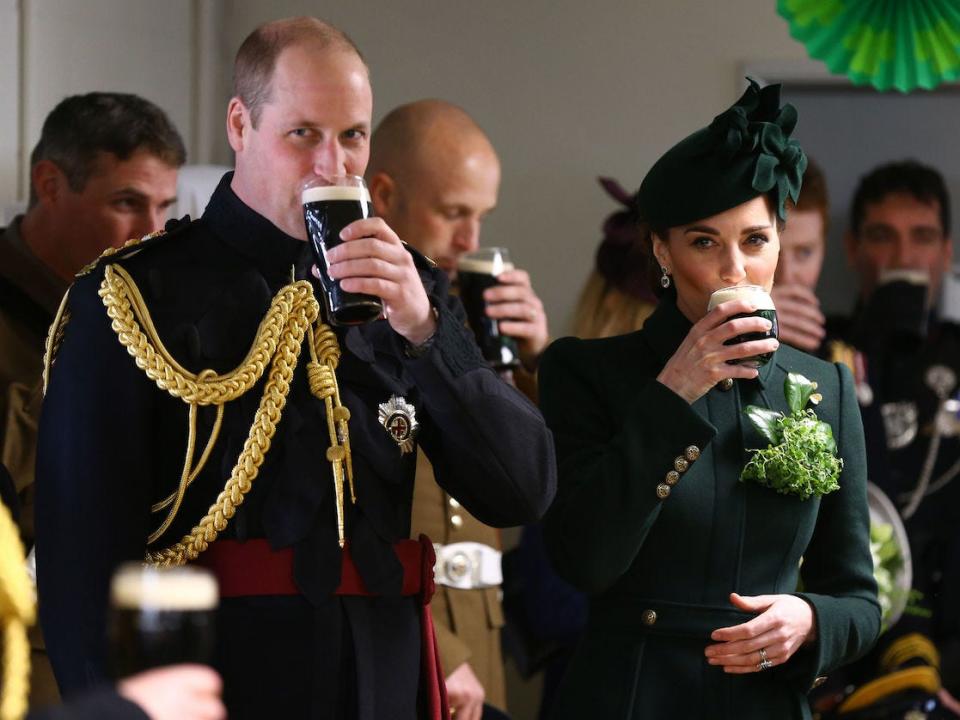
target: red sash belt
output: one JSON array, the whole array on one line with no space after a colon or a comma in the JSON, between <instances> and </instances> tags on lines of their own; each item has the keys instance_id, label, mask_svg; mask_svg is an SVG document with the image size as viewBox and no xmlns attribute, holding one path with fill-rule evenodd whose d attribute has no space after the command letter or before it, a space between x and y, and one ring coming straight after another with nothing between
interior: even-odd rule
<instances>
[{"instance_id":1,"label":"red sash belt","mask_svg":"<svg viewBox=\"0 0 960 720\"><path fill-rule=\"evenodd\" d=\"M212 570L219 580L220 597L230 597L301 594L294 580L292 547L274 551L266 539L253 539L242 542L225 539L212 543L196 562ZM429 719L446 720L450 717L443 674L429 604L434 591L434 549L428 537L421 535L419 540L404 540L394 543L393 548L404 569L402 596L417 596L421 601L421 683ZM341 581L334 594L368 596L374 595L366 587L354 563L348 545L342 551Z\"/></svg>"},{"instance_id":2,"label":"red sash belt","mask_svg":"<svg viewBox=\"0 0 960 720\"><path fill-rule=\"evenodd\" d=\"M293 548L273 550L266 539L251 539L243 542L225 539L212 543L196 562L212 570L218 579L221 597L232 597L274 595L297 595L301 594L293 579ZM433 578L434 553L432 544L428 540L424 543L417 540L404 540L394 543L393 549L403 567L404 575L401 594L405 596L422 596L423 603L429 603L434 591ZM342 553L341 581L334 593L338 595L352 595L369 596L374 595L366 587L357 569L347 544Z\"/></svg>"}]
</instances>

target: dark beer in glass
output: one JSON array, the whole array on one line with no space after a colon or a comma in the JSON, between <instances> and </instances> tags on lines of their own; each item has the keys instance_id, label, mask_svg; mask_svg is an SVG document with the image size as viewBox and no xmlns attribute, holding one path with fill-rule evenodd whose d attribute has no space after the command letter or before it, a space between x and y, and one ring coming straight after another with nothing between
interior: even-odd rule
<instances>
[{"instance_id":1,"label":"dark beer in glass","mask_svg":"<svg viewBox=\"0 0 960 720\"><path fill-rule=\"evenodd\" d=\"M895 341L920 343L926 337L930 308L930 277L926 270L898 268L881 272L874 290L864 308L862 322L865 332L864 345L878 345L880 350L888 342Z\"/></svg>"},{"instance_id":2,"label":"dark beer in glass","mask_svg":"<svg viewBox=\"0 0 960 720\"><path fill-rule=\"evenodd\" d=\"M507 249L490 247L459 257L457 274L460 297L466 311L469 325L473 331L484 358L495 368L502 369L516 367L519 363L519 355L516 341L499 330L498 321L487 316L484 295L485 290L497 284L497 277L503 272L514 269Z\"/></svg>"},{"instance_id":3,"label":"dark beer in glass","mask_svg":"<svg viewBox=\"0 0 960 720\"><path fill-rule=\"evenodd\" d=\"M729 320L745 317L761 317L771 322L771 328L766 332L754 332L741 334L726 341L724 345L731 345L755 340L778 339L778 324L776 311L771 297L762 287L754 285L743 285L723 288L716 291L710 296L707 312L711 311L719 304L734 300L746 300L754 305L757 309L751 313L740 314L732 316ZM756 368L763 366L772 358L773 353L769 352L758 355L726 361L731 364L740 364Z\"/></svg>"},{"instance_id":4,"label":"dark beer in glass","mask_svg":"<svg viewBox=\"0 0 960 720\"><path fill-rule=\"evenodd\" d=\"M330 321L338 325L357 325L376 320L383 312L382 302L378 297L359 293L353 293L342 290L340 282L329 277L326 253L343 242L339 236L343 228L355 221L373 216L369 194L362 177L345 175L314 181L302 190L301 196L308 239L319 271L323 297Z\"/></svg>"},{"instance_id":5,"label":"dark beer in glass","mask_svg":"<svg viewBox=\"0 0 960 720\"><path fill-rule=\"evenodd\" d=\"M108 627L109 662L114 677L118 679L152 668L181 663L209 664L213 658L215 635L215 615L218 602L217 582L209 571L191 566L165 569L129 564L118 569L112 580Z\"/></svg>"}]
</instances>

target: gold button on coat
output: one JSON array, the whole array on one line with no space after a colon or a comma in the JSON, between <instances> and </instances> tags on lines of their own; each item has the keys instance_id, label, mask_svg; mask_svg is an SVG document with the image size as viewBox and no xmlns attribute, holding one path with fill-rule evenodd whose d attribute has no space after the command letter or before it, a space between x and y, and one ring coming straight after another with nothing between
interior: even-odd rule
<instances>
[{"instance_id":1,"label":"gold button on coat","mask_svg":"<svg viewBox=\"0 0 960 720\"><path fill-rule=\"evenodd\" d=\"M674 461L674 466L675 470L681 473L686 471L688 469L689 465L688 461L682 456L677 456Z\"/></svg>"},{"instance_id":2,"label":"gold button on coat","mask_svg":"<svg viewBox=\"0 0 960 720\"><path fill-rule=\"evenodd\" d=\"M453 515L450 519L451 524L456 528L460 528L463 524L463 520L462 516L458 515Z\"/></svg>"},{"instance_id":3,"label":"gold button on coat","mask_svg":"<svg viewBox=\"0 0 960 720\"><path fill-rule=\"evenodd\" d=\"M641 619L643 624L648 626L652 626L656 623L657 615L655 611L651 609L646 609L642 612Z\"/></svg>"},{"instance_id":4,"label":"gold button on coat","mask_svg":"<svg viewBox=\"0 0 960 720\"><path fill-rule=\"evenodd\" d=\"M675 470L670 470L666 475L665 479L665 483L670 486L673 486L677 484L680 478L680 474Z\"/></svg>"},{"instance_id":5,"label":"gold button on coat","mask_svg":"<svg viewBox=\"0 0 960 720\"><path fill-rule=\"evenodd\" d=\"M684 456L689 462L693 462L699 459L701 452L699 448L695 445L691 445L686 448L684 452Z\"/></svg>"},{"instance_id":6,"label":"gold button on coat","mask_svg":"<svg viewBox=\"0 0 960 720\"><path fill-rule=\"evenodd\" d=\"M734 382L732 378L724 378L718 385L722 391L729 391L733 386Z\"/></svg>"},{"instance_id":7,"label":"gold button on coat","mask_svg":"<svg viewBox=\"0 0 960 720\"><path fill-rule=\"evenodd\" d=\"M671 490L670 486L664 483L659 483L656 488L656 493L658 498L663 499L667 498L670 494Z\"/></svg>"},{"instance_id":8,"label":"gold button on coat","mask_svg":"<svg viewBox=\"0 0 960 720\"><path fill-rule=\"evenodd\" d=\"M456 509L460 508L462 506L461 505L455 498L451 497L449 499L449 504L451 508Z\"/></svg>"}]
</instances>

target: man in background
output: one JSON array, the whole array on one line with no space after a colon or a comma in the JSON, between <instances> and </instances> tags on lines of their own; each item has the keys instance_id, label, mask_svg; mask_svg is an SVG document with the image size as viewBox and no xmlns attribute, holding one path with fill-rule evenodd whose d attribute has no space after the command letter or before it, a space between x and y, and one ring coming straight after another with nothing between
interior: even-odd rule
<instances>
[{"instance_id":1,"label":"man in background","mask_svg":"<svg viewBox=\"0 0 960 720\"><path fill-rule=\"evenodd\" d=\"M422 100L396 108L383 119L373 136L367 176L375 212L412 246L434 260L455 283L458 257L478 249L482 222L496 205L500 179L500 162L490 140L472 118L459 107L440 100ZM437 485L429 461L419 452L412 515L412 537L423 532L438 545L437 593L431 603L450 704L460 719L478 720L485 703L504 710L506 702L500 635L503 619L498 584L489 584L483 578L500 577L500 543L498 531L479 522ZM498 275L499 285L486 291L487 315L499 321L499 331L517 340L522 366L511 376L526 393L541 354L549 339L544 306L531 287L529 274L516 268Z\"/></svg>"},{"instance_id":2,"label":"man in background","mask_svg":"<svg viewBox=\"0 0 960 720\"><path fill-rule=\"evenodd\" d=\"M161 109L136 95L98 92L68 97L59 103L45 119L40 139L31 155L29 208L0 233L0 461L11 471L21 506L20 529L28 549L33 544L33 480L43 352L46 336L64 292L77 273L107 249L162 228L168 207L176 200L177 169L184 163L186 154L179 133ZM56 700L56 688L44 658L35 657L32 690L36 704Z\"/></svg>"},{"instance_id":3,"label":"man in background","mask_svg":"<svg viewBox=\"0 0 960 720\"><path fill-rule=\"evenodd\" d=\"M780 252L772 295L778 312L779 336L782 341L806 352L817 354L825 337L825 319L815 292L823 264L829 221L829 202L826 183L822 170L810 159L803 176L801 193L795 206L790 209L789 219L780 234Z\"/></svg>"},{"instance_id":4,"label":"man in background","mask_svg":"<svg viewBox=\"0 0 960 720\"><path fill-rule=\"evenodd\" d=\"M885 451L885 461L871 463L871 480L881 487L899 509L908 533L913 569L913 584L903 616L880 640L879 652L899 641L915 648L933 643L939 656L940 700L947 708L960 715L960 623L960 481L954 479L960 466L960 429L948 403L958 395L960 372L960 329L938 305L953 256L950 234L950 200L941 173L913 160L878 166L861 179L853 197L850 228L845 239L848 261L859 278L859 298L850 318L831 320L827 326L832 355L845 344L851 348L856 384L865 420L866 440L874 460ZM883 419L873 427L866 420L872 414ZM881 660L880 672L893 671ZM881 463L883 472L873 472Z\"/></svg>"}]
</instances>

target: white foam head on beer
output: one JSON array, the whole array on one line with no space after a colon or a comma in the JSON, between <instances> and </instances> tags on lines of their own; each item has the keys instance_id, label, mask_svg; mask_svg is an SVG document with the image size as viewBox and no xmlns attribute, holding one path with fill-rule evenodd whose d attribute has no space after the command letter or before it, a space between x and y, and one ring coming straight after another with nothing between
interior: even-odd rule
<instances>
[{"instance_id":1,"label":"white foam head on beer","mask_svg":"<svg viewBox=\"0 0 960 720\"><path fill-rule=\"evenodd\" d=\"M878 284L882 285L893 282L905 282L909 284L927 286L930 282L930 276L924 269L902 268L883 270L878 277Z\"/></svg>"},{"instance_id":2,"label":"white foam head on beer","mask_svg":"<svg viewBox=\"0 0 960 720\"><path fill-rule=\"evenodd\" d=\"M302 204L324 201L348 201L366 204L370 204L370 197L367 188L358 186L315 186L303 190L301 196Z\"/></svg>"},{"instance_id":3,"label":"white foam head on beer","mask_svg":"<svg viewBox=\"0 0 960 720\"><path fill-rule=\"evenodd\" d=\"M202 569L189 567L167 568L155 568L138 565L125 565L114 574L111 585L111 605L119 609L146 609L162 611L205 611L215 609L218 603L218 589L216 581L212 574Z\"/></svg>"},{"instance_id":4,"label":"white foam head on beer","mask_svg":"<svg viewBox=\"0 0 960 720\"><path fill-rule=\"evenodd\" d=\"M503 260L501 256L497 255L492 258L477 258L466 256L461 257L458 261L458 272L470 272L480 274L487 274L495 277L506 271L513 270L514 266L512 262Z\"/></svg>"},{"instance_id":5,"label":"white foam head on beer","mask_svg":"<svg viewBox=\"0 0 960 720\"><path fill-rule=\"evenodd\" d=\"M758 310L774 310L775 308L771 297L763 288L755 285L743 285L718 289L711 296L708 305L708 312L718 305L722 303L734 300L745 300L751 303Z\"/></svg>"}]
</instances>

